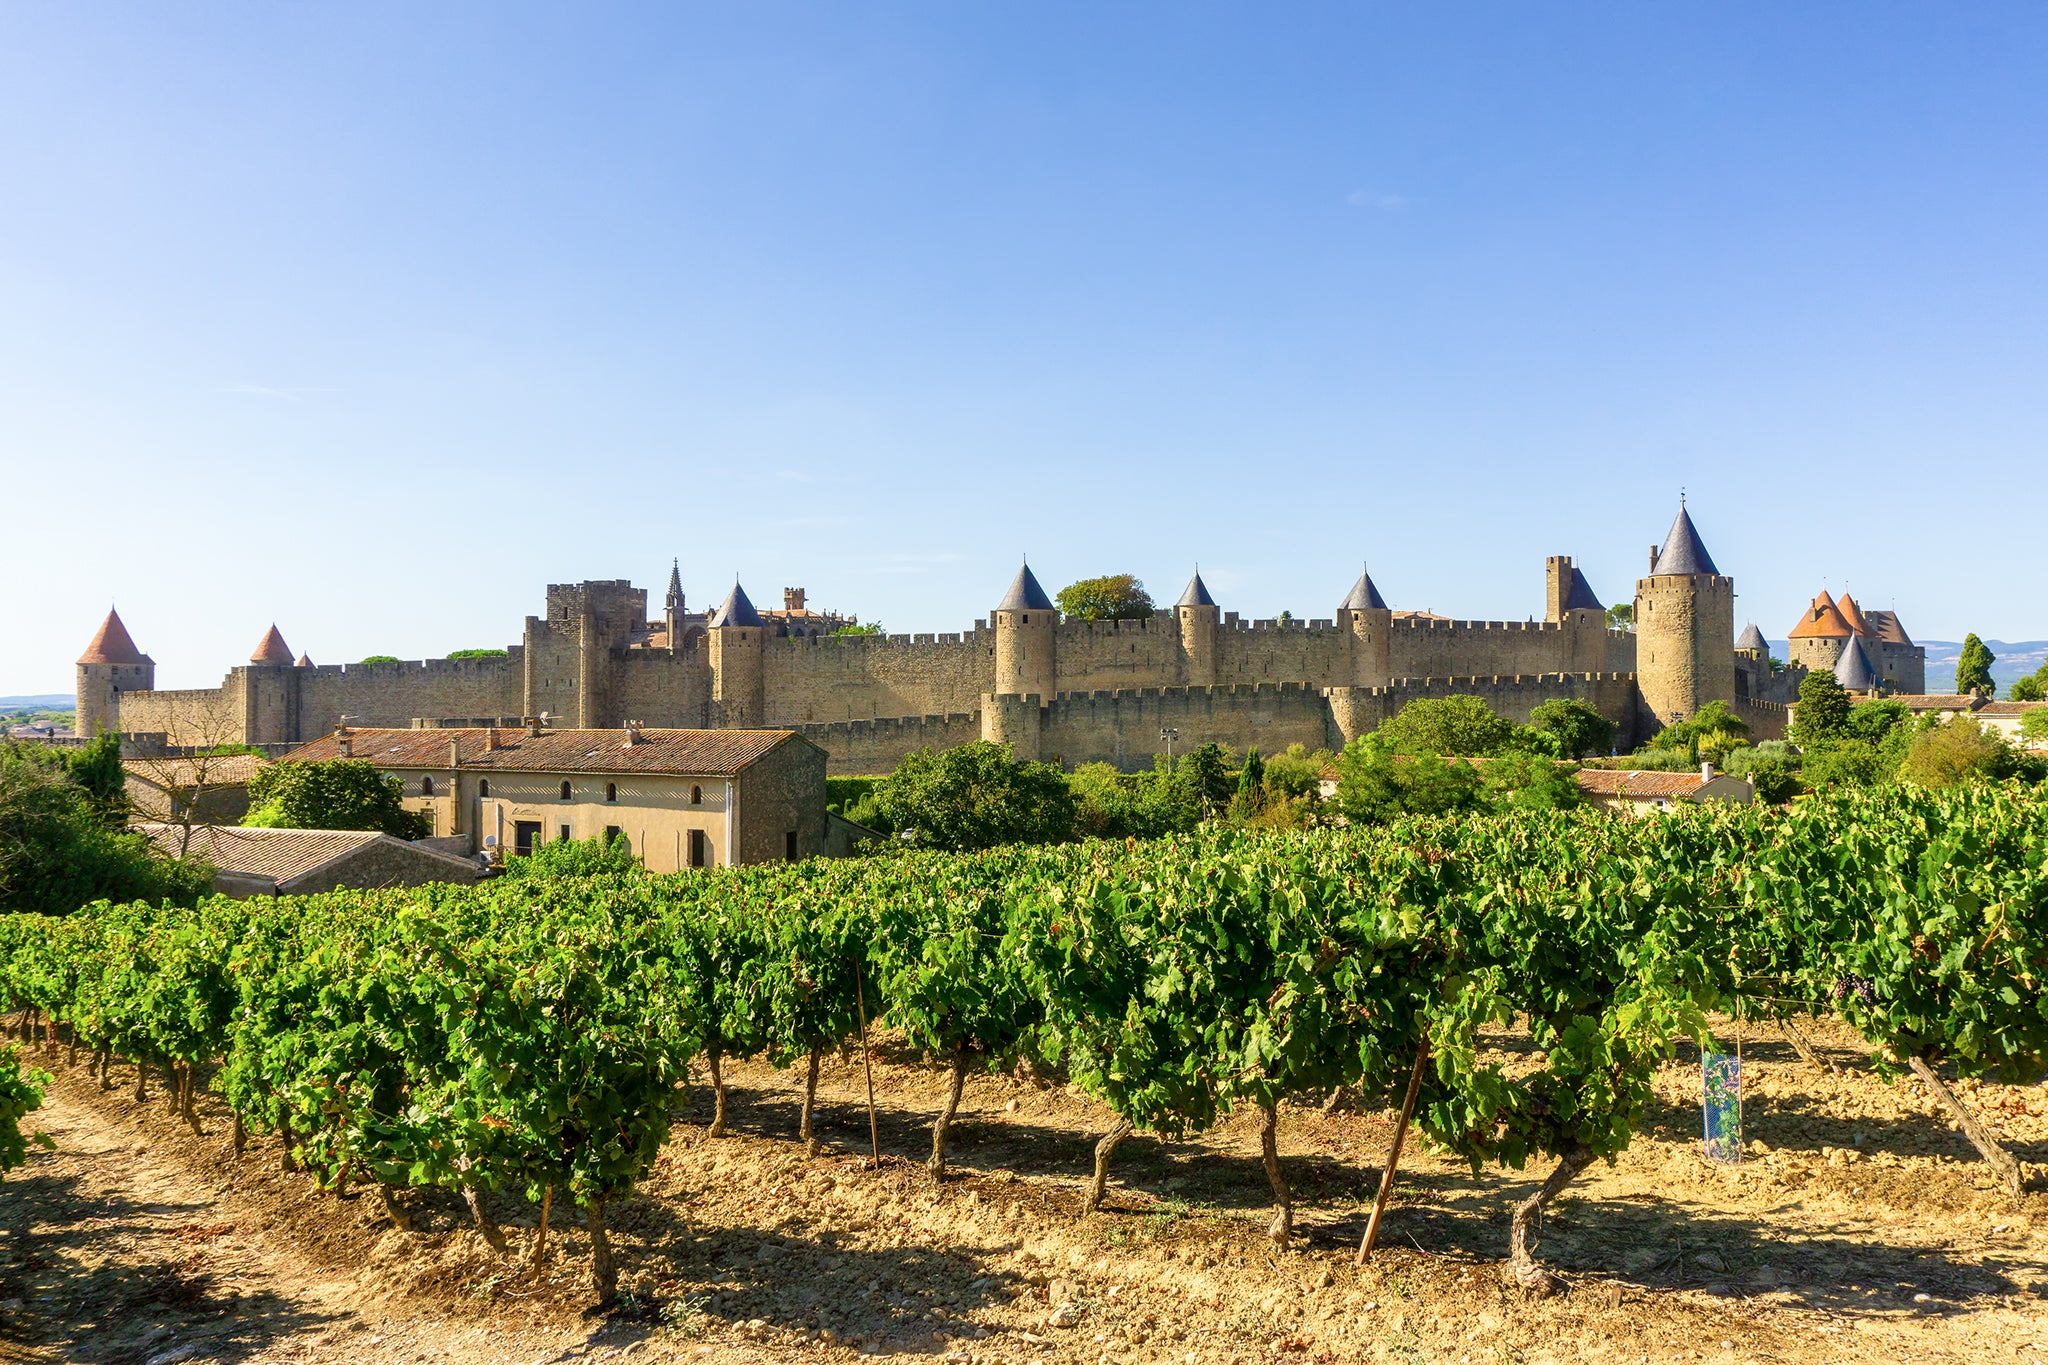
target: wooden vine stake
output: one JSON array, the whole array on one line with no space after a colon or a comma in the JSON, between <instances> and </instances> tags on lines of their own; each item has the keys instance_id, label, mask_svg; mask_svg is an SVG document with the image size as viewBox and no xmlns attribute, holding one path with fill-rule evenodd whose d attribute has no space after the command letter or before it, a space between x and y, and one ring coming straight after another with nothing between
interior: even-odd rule
<instances>
[{"instance_id":1,"label":"wooden vine stake","mask_svg":"<svg viewBox=\"0 0 2048 1365\"><path fill-rule=\"evenodd\" d=\"M856 976L857 998L867 1095L867 1104L871 1135L871 1163L874 1168L879 1169L879 1147L871 1061L864 1001L864 984L858 959L854 959L853 964Z\"/></svg>"},{"instance_id":2,"label":"wooden vine stake","mask_svg":"<svg viewBox=\"0 0 2048 1365\"><path fill-rule=\"evenodd\" d=\"M1355 1263L1363 1267L1369 1258L1375 1246L1384 1211L1389 1200L1406 1134L1412 1118L1429 1054L1429 1043L1426 1035L1419 1047L1379 1188Z\"/></svg>"}]
</instances>

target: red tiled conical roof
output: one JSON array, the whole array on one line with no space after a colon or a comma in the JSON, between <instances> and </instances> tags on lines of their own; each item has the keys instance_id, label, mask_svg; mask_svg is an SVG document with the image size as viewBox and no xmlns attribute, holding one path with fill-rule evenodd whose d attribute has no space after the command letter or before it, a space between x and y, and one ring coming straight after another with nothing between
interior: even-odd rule
<instances>
[{"instance_id":1,"label":"red tiled conical roof","mask_svg":"<svg viewBox=\"0 0 2048 1365\"><path fill-rule=\"evenodd\" d=\"M85 651L77 661L80 664L141 664L151 662L138 649L116 611L112 607Z\"/></svg>"},{"instance_id":2,"label":"red tiled conical roof","mask_svg":"<svg viewBox=\"0 0 2048 1365\"><path fill-rule=\"evenodd\" d=\"M276 626L272 624L250 658L252 663L292 665L296 661Z\"/></svg>"},{"instance_id":3,"label":"red tiled conical roof","mask_svg":"<svg viewBox=\"0 0 2048 1365\"><path fill-rule=\"evenodd\" d=\"M1824 589L1814 600L1800 621L1789 631L1789 638L1835 638L1852 637L1857 633L1843 616L1828 593Z\"/></svg>"},{"instance_id":4,"label":"red tiled conical roof","mask_svg":"<svg viewBox=\"0 0 2048 1365\"><path fill-rule=\"evenodd\" d=\"M1871 636L1875 632L1850 595L1846 593L1836 601L1837 608L1848 625L1859 636Z\"/></svg>"}]
</instances>

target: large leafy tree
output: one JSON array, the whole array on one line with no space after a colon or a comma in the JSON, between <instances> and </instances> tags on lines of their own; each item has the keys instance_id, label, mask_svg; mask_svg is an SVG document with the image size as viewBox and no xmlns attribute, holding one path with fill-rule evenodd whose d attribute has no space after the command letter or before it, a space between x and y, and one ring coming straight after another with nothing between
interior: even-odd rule
<instances>
[{"instance_id":1,"label":"large leafy tree","mask_svg":"<svg viewBox=\"0 0 2048 1365\"><path fill-rule=\"evenodd\" d=\"M907 756L892 775L875 788L875 801L894 828L918 847L963 851L1014 843L1052 842L1070 838L1075 824L1075 802L1066 777L1056 764L1016 761L1005 744L979 741L942 750L923 749Z\"/></svg>"},{"instance_id":2,"label":"large leafy tree","mask_svg":"<svg viewBox=\"0 0 2048 1365\"><path fill-rule=\"evenodd\" d=\"M2016 756L2000 734L1984 729L1973 719L1963 717L1916 735L1898 770L1901 776L1924 787L1945 788L1975 781L1997 780L2013 775L2017 767Z\"/></svg>"},{"instance_id":3,"label":"large leafy tree","mask_svg":"<svg viewBox=\"0 0 2048 1365\"><path fill-rule=\"evenodd\" d=\"M2008 690L2008 699L2016 701L2037 701L2048 700L2048 661L2033 673L2015 680Z\"/></svg>"},{"instance_id":4,"label":"large leafy tree","mask_svg":"<svg viewBox=\"0 0 2048 1365\"><path fill-rule=\"evenodd\" d=\"M1979 637L1973 632L1966 635L1958 660L1955 689L1958 694L1974 694L1988 697L1995 693L1995 685L1990 671L1996 658Z\"/></svg>"},{"instance_id":5,"label":"large leafy tree","mask_svg":"<svg viewBox=\"0 0 2048 1365\"><path fill-rule=\"evenodd\" d=\"M407 840L425 838L432 830L425 814L407 810L402 806L403 786L398 778L385 776L367 760L339 759L326 761L278 763L258 770L250 781L251 810L243 824L260 827L337 830L374 830Z\"/></svg>"},{"instance_id":6,"label":"large leafy tree","mask_svg":"<svg viewBox=\"0 0 2048 1365\"><path fill-rule=\"evenodd\" d=\"M0 909L65 914L95 900L172 900L189 905L210 887L212 872L202 859L179 863L156 856L144 837L109 827L104 807L49 752L18 745L0 749Z\"/></svg>"},{"instance_id":7,"label":"large leafy tree","mask_svg":"<svg viewBox=\"0 0 2048 1365\"><path fill-rule=\"evenodd\" d=\"M1064 616L1084 620L1150 619L1156 607L1141 581L1131 574L1124 573L1080 580L1062 589L1056 596L1056 604Z\"/></svg>"},{"instance_id":8,"label":"large leafy tree","mask_svg":"<svg viewBox=\"0 0 2048 1365\"><path fill-rule=\"evenodd\" d=\"M1529 728L1543 738L1556 757L1573 760L1604 752L1611 748L1617 733L1617 726L1585 703L1572 698L1556 698L1540 704L1531 713Z\"/></svg>"},{"instance_id":9,"label":"large leafy tree","mask_svg":"<svg viewBox=\"0 0 2048 1365\"><path fill-rule=\"evenodd\" d=\"M1793 718L1791 738L1802 748L1811 749L1845 736L1851 707L1847 692L1830 673L1814 671L1801 681L1799 698Z\"/></svg>"},{"instance_id":10,"label":"large leafy tree","mask_svg":"<svg viewBox=\"0 0 2048 1365\"><path fill-rule=\"evenodd\" d=\"M1466 696L1420 699L1410 702L1378 731L1392 744L1394 752L1405 755L1486 756L1501 752L1514 737L1515 725L1491 710L1481 698Z\"/></svg>"}]
</instances>

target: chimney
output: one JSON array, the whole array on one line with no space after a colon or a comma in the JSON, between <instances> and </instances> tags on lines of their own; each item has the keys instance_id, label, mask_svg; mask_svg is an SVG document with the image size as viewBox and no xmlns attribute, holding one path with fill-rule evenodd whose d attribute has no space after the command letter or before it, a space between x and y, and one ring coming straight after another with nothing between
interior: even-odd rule
<instances>
[{"instance_id":1,"label":"chimney","mask_svg":"<svg viewBox=\"0 0 2048 1365\"><path fill-rule=\"evenodd\" d=\"M344 733L338 736L339 753L341 758L352 758L352 737Z\"/></svg>"},{"instance_id":2,"label":"chimney","mask_svg":"<svg viewBox=\"0 0 2048 1365\"><path fill-rule=\"evenodd\" d=\"M538 738L542 732L542 720L538 717L526 717L525 721L528 736ZM492 747L496 747L495 743Z\"/></svg>"},{"instance_id":3,"label":"chimney","mask_svg":"<svg viewBox=\"0 0 2048 1365\"><path fill-rule=\"evenodd\" d=\"M1715 765L1710 761L1701 762L1700 774L1703 782L1710 782L1716 777Z\"/></svg>"},{"instance_id":4,"label":"chimney","mask_svg":"<svg viewBox=\"0 0 2048 1365\"><path fill-rule=\"evenodd\" d=\"M485 732L485 738L484 745L486 752L499 750L502 746L500 732L496 727L488 727Z\"/></svg>"},{"instance_id":5,"label":"chimney","mask_svg":"<svg viewBox=\"0 0 2048 1365\"><path fill-rule=\"evenodd\" d=\"M628 721L625 726L625 747L629 748L646 742L641 727L641 723L636 721Z\"/></svg>"},{"instance_id":6,"label":"chimney","mask_svg":"<svg viewBox=\"0 0 2048 1365\"><path fill-rule=\"evenodd\" d=\"M457 736L451 735L448 748L448 764L451 772L459 768L460 761L459 754L459 741Z\"/></svg>"},{"instance_id":7,"label":"chimney","mask_svg":"<svg viewBox=\"0 0 2048 1365\"><path fill-rule=\"evenodd\" d=\"M1657 562L1659 547L1654 545L1650 547L1649 556L1649 571L1654 575L1656 560Z\"/></svg>"}]
</instances>

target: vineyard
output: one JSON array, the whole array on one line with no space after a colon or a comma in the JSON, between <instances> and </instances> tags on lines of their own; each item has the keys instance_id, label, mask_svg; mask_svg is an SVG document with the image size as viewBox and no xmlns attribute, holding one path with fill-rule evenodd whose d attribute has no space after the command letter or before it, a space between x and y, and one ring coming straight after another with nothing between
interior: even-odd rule
<instances>
[{"instance_id":1,"label":"vineyard","mask_svg":"<svg viewBox=\"0 0 2048 1365\"><path fill-rule=\"evenodd\" d=\"M1507 1273L1538 1296L1560 1288L1528 1244L1535 1217L1578 1173L1625 1150L1681 1042L1713 1049L1709 1014L1776 1027L1834 1015L1865 1041L1880 1071L1910 1072L1944 1100L2014 1200L2025 1174L1939 1075L2033 1083L2048 1065L2048 1015L2040 990L2048 912L2048 800L2011 788L1897 788L1764 808L1697 810L1636 822L1557 812L1294 834L1211 829L1166 840L891 857L655 877L574 846L483 885L202 904L194 911L100 904L69 917L0 919L0 991L25 1042L144 1097L158 1085L196 1129L201 1087L232 1111L235 1150L258 1143L332 1192L359 1185L404 1229L412 1189L456 1191L491 1244L506 1246L484 1193L521 1195L538 1209L537 1266L559 1200L580 1208L599 1300L619 1292L605 1218L655 1168L695 1067L713 1089L711 1136L726 1131L726 1074L736 1062L792 1070L805 1082L795 1135L811 1140L820 1063L883 1028L944 1065L926 1167L945 1177L950 1121L974 1072L1022 1065L1062 1076L1115 1115L1097 1143L1087 1206L1100 1202L1119 1145L1133 1131L1190 1139L1239 1112L1255 1115L1274 1207L1267 1235L1283 1246L1293 1237L1293 1193L1277 1139L1283 1100L1346 1093L1361 1105L1411 1109L1415 1132L1472 1169L1540 1163L1548 1178L1512 1211ZM38 1079L15 1058L0 1082L0 1163L20 1163ZM1512 1070L1482 1039L1505 1026L1525 1028L1534 1050Z\"/></svg>"}]
</instances>

